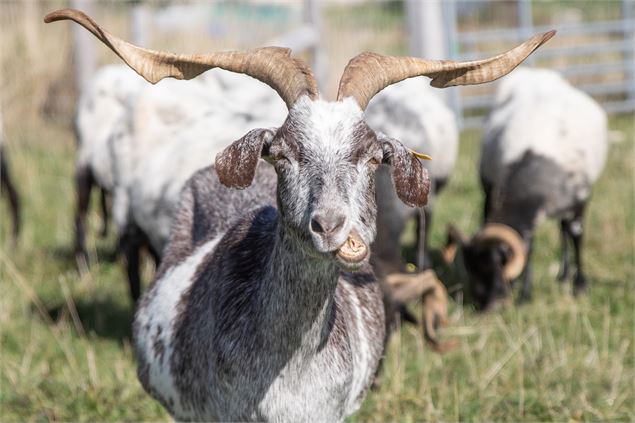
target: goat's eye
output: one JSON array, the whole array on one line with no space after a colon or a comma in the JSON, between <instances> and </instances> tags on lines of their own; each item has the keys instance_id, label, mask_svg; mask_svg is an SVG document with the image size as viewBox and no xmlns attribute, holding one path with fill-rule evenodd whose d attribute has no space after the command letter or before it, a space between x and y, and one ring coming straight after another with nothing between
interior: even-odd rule
<instances>
[{"instance_id":1,"label":"goat's eye","mask_svg":"<svg viewBox=\"0 0 635 423\"><path fill-rule=\"evenodd\" d=\"M380 164L380 160L378 158L374 157L372 157L372 158L368 160L368 164L373 165L375 166Z\"/></svg>"}]
</instances>

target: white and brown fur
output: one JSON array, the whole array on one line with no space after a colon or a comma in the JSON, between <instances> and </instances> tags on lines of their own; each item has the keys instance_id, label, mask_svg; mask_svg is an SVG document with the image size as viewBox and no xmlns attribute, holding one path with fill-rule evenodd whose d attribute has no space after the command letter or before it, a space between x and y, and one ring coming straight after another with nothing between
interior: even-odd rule
<instances>
[{"instance_id":1,"label":"white and brown fur","mask_svg":"<svg viewBox=\"0 0 635 423\"><path fill-rule=\"evenodd\" d=\"M396 141L376 134L364 123L362 111L351 98L333 104L303 96L296 102L283 126L276 130L253 130L218 156L216 168L199 171L187 183L181 198L181 206L156 279L141 300L133 326L140 379L146 390L157 399L179 420L234 420L341 421L357 409L373 379L383 348L385 328L382 293L367 260L356 266L344 266L335 260L333 252L354 228L368 246L375 236L374 174L379 162L393 164L393 178L401 199L412 205L424 203L429 188L426 173L418 160ZM314 230L313 219L323 211L344 216L339 230L328 237ZM276 198L257 184L249 187L257 170L256 180L275 177L266 163L256 166L261 155L273 164L277 174ZM224 187L221 183L246 189L238 191Z\"/></svg>"}]
</instances>

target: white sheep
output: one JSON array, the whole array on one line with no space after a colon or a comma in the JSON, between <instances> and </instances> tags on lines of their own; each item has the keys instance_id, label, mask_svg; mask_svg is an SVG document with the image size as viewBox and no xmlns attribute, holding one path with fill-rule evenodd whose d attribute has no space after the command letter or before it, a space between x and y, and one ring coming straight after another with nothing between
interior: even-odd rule
<instances>
[{"instance_id":1,"label":"white sheep","mask_svg":"<svg viewBox=\"0 0 635 423\"><path fill-rule=\"evenodd\" d=\"M197 87L200 91L202 102L196 105L199 109L188 113L189 118L185 118L184 109L179 109L182 117L168 128L164 122L153 127L163 130L161 134L139 134L134 130L125 132L122 144L137 149L135 153L120 154L122 159L135 165L124 165L132 170L127 176L127 180L120 183L115 198L115 219L121 235L120 248L126 258L128 275L132 298L136 301L140 295L139 252L142 247L149 247L157 263L168 238L172 222L178 203L179 194L188 178L198 170L210 164L218 153L254 125L268 127L281 125L286 117L285 106L273 90L255 79L221 70L213 70L206 75L206 86L214 84L215 89L205 91L205 86ZM157 110L156 104L142 94L139 99L143 104L154 103L154 107L143 107L143 114L133 107L131 115L135 120L138 114L147 115L147 108L151 111ZM179 81L165 81L175 85ZM130 158L136 153L138 157ZM177 106L171 102L169 106Z\"/></svg>"},{"instance_id":2,"label":"white sheep","mask_svg":"<svg viewBox=\"0 0 635 423\"><path fill-rule=\"evenodd\" d=\"M85 240L86 215L88 210L92 188L95 185L101 189L102 211L103 222L102 235L106 234L108 222L108 212L106 204L106 194L112 192L115 186L115 177L113 168L117 160L113 155L109 141L116 125L126 114L126 108L143 86L143 80L125 65L110 65L102 68L97 72L86 90L81 93L74 122L77 152L75 168L75 184L77 196L77 205L75 217L75 253L80 257L87 258Z\"/></svg>"},{"instance_id":3,"label":"white sheep","mask_svg":"<svg viewBox=\"0 0 635 423\"><path fill-rule=\"evenodd\" d=\"M386 88L371 101L365 113L366 120L373 129L400 140L410 149L430 155L433 160L424 162L424 166L428 169L432 184L432 193L436 194L444 187L454 168L458 153L458 130L454 114L432 90L424 78L412 78ZM431 266L427 255L427 233L431 220L431 203L424 209L416 209L408 208L399 201L390 182L390 175L387 169L380 169L377 175L378 229L374 252L377 257L376 271L383 275L392 272L403 272L404 264L400 251L400 239L408 217L417 216L417 238L416 265L420 270Z\"/></svg>"}]
</instances>

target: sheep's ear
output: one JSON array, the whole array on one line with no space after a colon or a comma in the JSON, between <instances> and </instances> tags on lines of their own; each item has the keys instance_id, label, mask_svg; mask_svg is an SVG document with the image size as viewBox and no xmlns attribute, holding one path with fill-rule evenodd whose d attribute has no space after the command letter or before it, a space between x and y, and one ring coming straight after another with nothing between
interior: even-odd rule
<instances>
[{"instance_id":1,"label":"sheep's ear","mask_svg":"<svg viewBox=\"0 0 635 423\"><path fill-rule=\"evenodd\" d=\"M243 189L249 186L253 180L258 162L261 156L267 151L275 133L273 129L256 129L249 132L240 139L234 142L216 156L215 164L215 168L221 183L226 186L232 188Z\"/></svg>"},{"instance_id":2,"label":"sheep's ear","mask_svg":"<svg viewBox=\"0 0 635 423\"><path fill-rule=\"evenodd\" d=\"M405 204L411 207L421 207L426 205L430 188L430 182L427 170L423 166L418 158L408 149L397 140L378 134L378 140L382 143L383 157L383 163L390 165L393 182L398 196Z\"/></svg>"}]
</instances>

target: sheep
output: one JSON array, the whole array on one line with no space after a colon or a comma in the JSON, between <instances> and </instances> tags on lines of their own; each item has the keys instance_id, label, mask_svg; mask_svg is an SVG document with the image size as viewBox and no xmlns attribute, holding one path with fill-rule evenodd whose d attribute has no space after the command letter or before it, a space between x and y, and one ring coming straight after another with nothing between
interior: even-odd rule
<instances>
[{"instance_id":1,"label":"sheep","mask_svg":"<svg viewBox=\"0 0 635 423\"><path fill-rule=\"evenodd\" d=\"M370 127L400 140L409 148L415 151L426 151L434 160L423 163L429 172L432 183L432 193L436 194L442 190L454 168L458 152L458 130L453 112L428 88L423 78L415 78L398 83L385 89L371 101L365 113L366 119ZM400 254L400 239L407 219L414 215L417 219L416 267L421 270L429 268L431 264L427 255L427 233L430 222L430 204L425 210L407 208L397 199L391 185L388 168L378 170L377 179L378 229L374 250L377 260L375 271L382 275L394 272L403 272L405 263Z\"/></svg>"},{"instance_id":2,"label":"sheep","mask_svg":"<svg viewBox=\"0 0 635 423\"><path fill-rule=\"evenodd\" d=\"M246 92L252 96L251 102L260 106L260 115L273 120L270 124L280 124L283 118L280 101L272 95L271 89L256 81L238 81L230 72L215 70L189 82L164 81L155 87L137 84L141 79L125 66L109 65L98 71L89 89L83 94L79 104L76 122L78 147L77 174L79 204L76 220L76 250L86 257L84 224L91 187L94 183L102 188L102 207L105 220L108 212L105 202L105 192L113 193L112 207L119 249L126 259L131 289L135 300L139 294L139 250L147 246L157 262L168 235L170 216L179 191L185 180L233 139L224 136L213 149L209 142L203 142L208 133L227 131L228 126L256 118L248 110ZM175 157L181 157L189 149L190 154L188 161L182 160L179 167L169 166ZM220 102L219 98L230 97L233 101ZM164 161L150 160L155 154ZM232 134L242 133L242 129L234 129ZM190 157L201 157L193 162ZM135 221L134 215L143 216ZM148 209L157 211L148 214Z\"/></svg>"},{"instance_id":3,"label":"sheep","mask_svg":"<svg viewBox=\"0 0 635 423\"><path fill-rule=\"evenodd\" d=\"M430 174L433 196L442 190L454 167L458 151L458 131L455 118L452 112L427 86L422 78L412 78L386 88L371 101L365 113L365 117L370 127L400 140L411 150L428 152L434 159L424 163ZM401 255L400 241L407 219L413 216L417 219L416 265L419 271L430 268L431 264L427 254L428 249L427 234L431 219L431 203L425 209L405 207L398 199L392 187L388 168L380 168L376 175L378 215L377 222L377 235L373 249L373 267L376 274L387 281L398 281L401 286L407 282L429 280L424 277L418 279L404 272L405 262ZM391 320L395 311L400 313L402 321L416 323L417 319L409 313L404 302L396 301L391 289L386 289L387 301L395 302L386 308ZM431 315L425 311L435 308L430 306L424 310L424 335L435 350L446 350L435 341L436 329L431 326ZM431 298L437 298L445 303L437 305L444 311L447 304L447 294L442 283L435 278L438 282L433 290L427 290L427 295L422 302L432 305ZM434 321L441 322L445 319L445 315L434 317ZM391 321L389 327L395 326Z\"/></svg>"},{"instance_id":4,"label":"sheep","mask_svg":"<svg viewBox=\"0 0 635 423\"><path fill-rule=\"evenodd\" d=\"M195 113L189 113L191 119L180 119L178 125L155 137L147 137L141 144L146 145L159 138L163 140L159 145L148 145L140 150L145 152L135 160L136 164L131 172L127 181L120 184L124 194L116 195L115 214L121 234L119 245L125 258L132 300L136 302L141 292L139 269L139 255L141 248L147 247L158 264L163 248L168 239L172 219L177 206L178 196L186 180L197 170L206 166L216 154L245 132L246 125L279 126L285 119L284 105L272 89L253 79L220 70L215 70L206 75L209 84L212 80L218 85L217 98L207 98ZM137 135L133 130L130 134L132 140L121 142L126 145L138 146ZM246 93L251 93L251 98L247 104ZM131 116L141 114L133 109ZM163 129L166 125L157 125ZM140 96L145 102L147 98ZM211 140L209 134L214 134Z\"/></svg>"},{"instance_id":5,"label":"sheep","mask_svg":"<svg viewBox=\"0 0 635 423\"><path fill-rule=\"evenodd\" d=\"M168 76L187 80L213 67L251 75L275 89L288 107L288 116L280 128L253 129L218 154L208 180L197 174L186 185L175 226L152 286L142 295L132 328L140 382L176 419L193 420L342 421L359 407L372 380L383 350L384 318L381 292L368 262L369 246L375 235L374 173L382 162L390 164L397 194L407 205L424 206L429 190L429 178L418 158L396 140L369 129L362 114L370 99L383 88L405 78L423 75L432 76L434 86L483 83L504 76L554 33L541 34L507 53L482 61L459 63L363 54L351 59L342 77L336 101L320 100L314 77L305 62L290 57L290 50L272 47L246 52L232 52L187 56L140 49L110 34L83 13L67 9L47 15L44 22L71 19L88 29L151 83ZM261 157L273 165L277 178L276 207L254 200L251 186ZM206 207L219 201L230 205L222 216L209 216Z\"/></svg>"},{"instance_id":6,"label":"sheep","mask_svg":"<svg viewBox=\"0 0 635 423\"><path fill-rule=\"evenodd\" d=\"M11 231L13 243L17 243L21 227L21 209L19 197L16 189L14 185L4 147L4 131L2 123L2 116L0 113L0 187L1 193L7 196L12 222L12 231Z\"/></svg>"},{"instance_id":7,"label":"sheep","mask_svg":"<svg viewBox=\"0 0 635 423\"><path fill-rule=\"evenodd\" d=\"M478 308L489 309L497 307L510 293L509 283L524 271L519 303L531 299L531 258L534 228L547 217L560 220L562 241L562 262L558 279L565 280L569 275L568 240L573 243L577 271L573 279L574 294L581 293L587 285L582 266L581 250L584 212L590 198L593 185L600 175L605 163L607 151L607 116L599 105L587 95L569 84L556 72L543 69L520 69L501 83L497 91L494 108L490 115L482 137L480 176L485 196L483 217L484 227L480 234L469 240L454 228L448 236L450 249L445 254L450 261L458 247L462 247L463 259L469 277L471 294Z\"/></svg>"},{"instance_id":8,"label":"sheep","mask_svg":"<svg viewBox=\"0 0 635 423\"><path fill-rule=\"evenodd\" d=\"M115 125L126 113L126 106L136 95L143 86L141 78L124 65L110 65L102 68L97 72L86 90L81 93L74 121L74 129L77 148L75 171L75 185L77 197L77 203L75 215L75 253L78 258L84 260L88 264L85 237L86 217L90 201L90 195L94 185L100 188L101 194L102 227L101 232L103 237L107 234L108 221L107 194L112 192L115 186L115 177L113 173L113 167L116 160L112 155L109 140Z\"/></svg>"},{"instance_id":9,"label":"sheep","mask_svg":"<svg viewBox=\"0 0 635 423\"><path fill-rule=\"evenodd\" d=\"M75 178L78 202L75 220L76 232L75 251L78 256L87 259L85 243L85 224L92 186L97 185L101 191L101 205L103 218L102 235L106 235L108 222L108 209L105 198L108 193L113 195L113 214L118 237L126 226L126 199L124 186L140 157L147 155L148 151L170 138L165 136L170 130L198 117L203 106L220 87L213 78L202 78L182 84L173 84L174 81L166 81L158 86L148 87L139 76L124 65L108 65L98 71L87 89L80 96L74 125L77 147L76 172Z\"/></svg>"}]
</instances>

